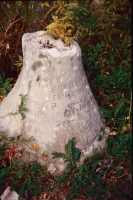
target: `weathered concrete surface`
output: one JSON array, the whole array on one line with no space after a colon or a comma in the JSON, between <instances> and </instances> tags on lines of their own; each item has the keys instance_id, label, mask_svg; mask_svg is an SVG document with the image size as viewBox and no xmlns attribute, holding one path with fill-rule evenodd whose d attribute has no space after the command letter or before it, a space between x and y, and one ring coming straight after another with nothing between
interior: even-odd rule
<instances>
[{"instance_id":1,"label":"weathered concrete surface","mask_svg":"<svg viewBox=\"0 0 133 200\"><path fill-rule=\"evenodd\" d=\"M9 136L14 136L18 134L22 134L25 137L33 136L39 145L40 152L47 151L52 153L53 150L63 152L65 144L72 138L75 136L77 147L81 149L84 155L89 155L92 151L93 148L103 148L106 136L110 130L106 129L106 133L103 140L99 143L97 139L101 132L101 128L104 126L100 115L98 106L95 100L87 80L82 64L82 57L79 45L75 42L69 47L65 47L63 42L59 39L55 40L48 36L42 36L43 31L39 31L37 32L24 34L22 39L23 57L23 67L19 77L13 89L3 101L0 105L0 131L4 131L8 133ZM15 113L20 105L20 98L19 94L27 95L26 107L28 108L28 112L26 112L26 117L23 121L20 114L7 116L10 113Z\"/></svg>"},{"instance_id":2,"label":"weathered concrete surface","mask_svg":"<svg viewBox=\"0 0 133 200\"><path fill-rule=\"evenodd\" d=\"M15 191L11 191L9 186L3 193L0 198L2 200L18 200L18 195Z\"/></svg>"}]
</instances>

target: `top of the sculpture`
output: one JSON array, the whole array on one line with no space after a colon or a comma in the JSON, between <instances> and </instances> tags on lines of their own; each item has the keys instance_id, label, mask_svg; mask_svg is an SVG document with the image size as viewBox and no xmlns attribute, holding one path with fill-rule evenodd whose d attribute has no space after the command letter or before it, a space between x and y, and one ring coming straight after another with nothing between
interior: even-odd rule
<instances>
[{"instance_id":1,"label":"top of the sculpture","mask_svg":"<svg viewBox=\"0 0 133 200\"><path fill-rule=\"evenodd\" d=\"M53 57L58 57L71 56L71 57L75 55L76 54L77 56L81 56L81 51L77 43L75 42L69 46L64 45L64 42L60 39L55 39L50 36L46 35L44 35L44 31L39 31L35 33L28 33L24 34L23 38L22 39L22 48L25 48L25 43L29 44L27 45L27 49L28 47L31 51L31 47L34 52L38 51L41 52L41 48L43 51L43 55L44 53L44 52L52 56ZM25 52L24 49L23 49L23 53Z\"/></svg>"},{"instance_id":2,"label":"top of the sculpture","mask_svg":"<svg viewBox=\"0 0 133 200\"><path fill-rule=\"evenodd\" d=\"M101 132L101 128L104 126L100 115L98 106L94 98L87 80L82 64L82 57L79 45L75 42L70 46L64 46L64 43L60 39L56 40L47 35L43 36L44 31L39 31L37 32L24 34L22 39L23 57L23 67L19 77L13 89L3 101L0 105L0 131L5 130L11 135L21 134L27 137L33 136L40 147L40 152L46 151L51 152L55 150L63 153L65 144L75 136L77 146L81 149L84 155L89 155L92 151L93 148L103 147L104 142L98 142L98 136ZM23 121L20 115L7 115L10 113L15 113L20 103L20 94L27 95L26 107L28 108L28 112L26 112L26 117Z\"/></svg>"}]
</instances>

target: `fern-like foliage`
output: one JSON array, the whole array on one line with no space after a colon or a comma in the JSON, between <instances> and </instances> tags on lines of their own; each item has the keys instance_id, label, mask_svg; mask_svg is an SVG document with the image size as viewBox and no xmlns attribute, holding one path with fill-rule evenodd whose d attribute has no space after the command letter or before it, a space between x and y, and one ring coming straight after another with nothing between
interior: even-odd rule
<instances>
[{"instance_id":1,"label":"fern-like foliage","mask_svg":"<svg viewBox=\"0 0 133 200\"><path fill-rule=\"evenodd\" d=\"M75 0L77 1L69 0L70 1L62 0L58 0L50 9L45 16L44 19L46 19L49 14L54 10L55 10L52 16L53 20L53 22L49 24L46 28L47 29L44 35L49 35L55 38L56 39L60 38L65 44L66 46L72 44L73 40L77 40L78 37L83 35L88 32L88 27L84 27L85 23L84 19L86 19L86 17L88 21L89 12L88 9L88 1L82 0Z\"/></svg>"},{"instance_id":2,"label":"fern-like foliage","mask_svg":"<svg viewBox=\"0 0 133 200\"><path fill-rule=\"evenodd\" d=\"M70 45L72 42L74 37L71 36L72 29L74 28L72 24L70 22L71 18L69 17L63 17L58 19L58 17L56 16L51 17L53 18L53 23L52 23L46 27L47 29L47 31L43 34L46 35L51 35L52 37L56 39L60 38L65 44L66 45Z\"/></svg>"},{"instance_id":3,"label":"fern-like foliage","mask_svg":"<svg viewBox=\"0 0 133 200\"><path fill-rule=\"evenodd\" d=\"M12 88L11 88L10 84L13 79L14 78L7 78L5 77L5 73L2 73L0 76L0 95L6 96Z\"/></svg>"},{"instance_id":4,"label":"fern-like foliage","mask_svg":"<svg viewBox=\"0 0 133 200\"><path fill-rule=\"evenodd\" d=\"M128 99L124 98L120 99L120 100L117 105L114 111L114 116L116 119L119 115L119 111L120 112L122 107L123 107L125 103L128 103L129 105L130 101Z\"/></svg>"},{"instance_id":5,"label":"fern-like foliage","mask_svg":"<svg viewBox=\"0 0 133 200\"><path fill-rule=\"evenodd\" d=\"M26 107L26 99L27 93L26 95L20 94L21 100L21 102L19 106L18 107L18 111L22 117L23 120L26 116L25 117L25 112L29 111L28 110Z\"/></svg>"},{"instance_id":6,"label":"fern-like foliage","mask_svg":"<svg viewBox=\"0 0 133 200\"><path fill-rule=\"evenodd\" d=\"M22 118L22 120L25 119L26 115L25 116L25 112L29 111L28 110L26 107L26 98L27 94L25 95L21 94L19 95L21 99L20 105L18 105L18 111L14 113L10 113L7 115L11 116L9 115L15 115L20 114Z\"/></svg>"},{"instance_id":7,"label":"fern-like foliage","mask_svg":"<svg viewBox=\"0 0 133 200\"><path fill-rule=\"evenodd\" d=\"M76 141L75 143L75 138L72 138L65 146L65 153L56 152L52 152L53 158L63 158L63 159L66 164L66 168L68 171L75 170L77 167L77 162L79 161L81 153L80 149L79 149L75 147Z\"/></svg>"}]
</instances>

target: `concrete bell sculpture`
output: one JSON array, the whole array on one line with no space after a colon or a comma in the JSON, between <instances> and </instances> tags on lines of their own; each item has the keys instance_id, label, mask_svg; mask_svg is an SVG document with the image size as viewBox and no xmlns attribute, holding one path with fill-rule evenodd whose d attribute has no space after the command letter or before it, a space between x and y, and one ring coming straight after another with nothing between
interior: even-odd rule
<instances>
[{"instance_id":1,"label":"concrete bell sculpture","mask_svg":"<svg viewBox=\"0 0 133 200\"><path fill-rule=\"evenodd\" d=\"M82 65L82 54L79 46L75 40L71 46L65 46L63 42L59 39L56 40L49 36L43 35L44 31L40 31L33 33L25 33L22 38L23 60L23 67L18 79L14 87L0 105L0 131L5 132L10 136L15 136L21 134L26 138L33 136L39 146L39 153L45 151L50 152L55 151L60 152L64 152L64 146L70 139L75 138L76 142L76 146L80 149L82 153L81 158L92 153L93 148L103 149L106 137L108 136L109 130L108 128L105 129L105 133L101 142L98 141L98 135L102 133L101 130L104 125L102 121L98 106L94 98ZM28 111L24 113L25 117L26 118L22 119L21 113L17 112L21 101L20 95L24 95L26 98L26 107ZM57 163L57 168L59 166L61 164ZM17 113L19 114L12 114Z\"/></svg>"}]
</instances>

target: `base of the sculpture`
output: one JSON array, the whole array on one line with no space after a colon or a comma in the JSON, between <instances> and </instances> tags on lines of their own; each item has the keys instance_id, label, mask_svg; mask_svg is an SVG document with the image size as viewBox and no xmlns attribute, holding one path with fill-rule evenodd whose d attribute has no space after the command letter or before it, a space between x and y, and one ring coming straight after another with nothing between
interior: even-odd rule
<instances>
[{"instance_id":1,"label":"base of the sculpture","mask_svg":"<svg viewBox=\"0 0 133 200\"><path fill-rule=\"evenodd\" d=\"M22 150L23 148L23 153L21 159L24 162L30 162L37 161L40 165L45 166L47 166L47 171L50 172L54 170L55 175L56 174L59 174L63 172L65 170L66 164L62 158L52 158L52 153L44 150L43 154L42 152L41 154L37 149L37 151L32 149L33 148L31 144L31 147L23 144ZM110 130L109 128L106 128L105 132L106 132L102 137L102 138L99 142L97 137L92 145L87 149L86 148L81 150L80 148L79 150L81 153L79 161L78 160L77 165L80 165L84 163L84 159L85 159L91 156L95 153L103 154L104 152L105 143L108 136L108 134ZM62 151L58 153L65 153L65 145L63 151ZM57 152L54 150L53 148L53 152ZM77 148L78 148L76 144L75 146ZM34 144L36 144L34 140ZM70 142L69 140L68 142ZM21 150L20 148L19 150Z\"/></svg>"}]
</instances>

